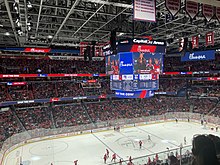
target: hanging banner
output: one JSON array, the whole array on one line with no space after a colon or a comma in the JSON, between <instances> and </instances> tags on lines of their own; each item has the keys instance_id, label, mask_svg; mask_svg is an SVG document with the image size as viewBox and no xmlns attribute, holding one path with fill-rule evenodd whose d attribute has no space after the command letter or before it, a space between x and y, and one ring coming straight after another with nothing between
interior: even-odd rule
<instances>
[{"instance_id":1,"label":"hanging banner","mask_svg":"<svg viewBox=\"0 0 220 165\"><path fill-rule=\"evenodd\" d=\"M199 46L199 39L198 34L197 36L193 36L192 39L192 49L200 47Z\"/></svg>"},{"instance_id":2,"label":"hanging banner","mask_svg":"<svg viewBox=\"0 0 220 165\"><path fill-rule=\"evenodd\" d=\"M216 7L216 16L219 22L220 22L220 7Z\"/></svg>"},{"instance_id":3,"label":"hanging banner","mask_svg":"<svg viewBox=\"0 0 220 165\"><path fill-rule=\"evenodd\" d=\"M191 18L192 20L199 12L199 4L196 2L188 0L186 0L186 4L185 2L186 6L186 11Z\"/></svg>"},{"instance_id":4,"label":"hanging banner","mask_svg":"<svg viewBox=\"0 0 220 165\"><path fill-rule=\"evenodd\" d=\"M156 4L155 0L134 0L134 20L139 20L143 21L156 22Z\"/></svg>"},{"instance_id":5,"label":"hanging banner","mask_svg":"<svg viewBox=\"0 0 220 165\"><path fill-rule=\"evenodd\" d=\"M206 34L206 46L212 45L213 47L214 45L214 32L209 32L207 33Z\"/></svg>"},{"instance_id":6,"label":"hanging banner","mask_svg":"<svg viewBox=\"0 0 220 165\"><path fill-rule=\"evenodd\" d=\"M84 55L84 51L85 51L87 46L89 46L89 42L80 42L80 55L83 56Z\"/></svg>"},{"instance_id":7,"label":"hanging banner","mask_svg":"<svg viewBox=\"0 0 220 165\"><path fill-rule=\"evenodd\" d=\"M165 5L169 12L174 16L178 13L181 8L181 0L166 0L166 4Z\"/></svg>"},{"instance_id":8,"label":"hanging banner","mask_svg":"<svg viewBox=\"0 0 220 165\"><path fill-rule=\"evenodd\" d=\"M210 21L214 15L214 7L210 5L204 4L203 3L203 8L202 8L203 10L203 14L207 21Z\"/></svg>"}]
</instances>

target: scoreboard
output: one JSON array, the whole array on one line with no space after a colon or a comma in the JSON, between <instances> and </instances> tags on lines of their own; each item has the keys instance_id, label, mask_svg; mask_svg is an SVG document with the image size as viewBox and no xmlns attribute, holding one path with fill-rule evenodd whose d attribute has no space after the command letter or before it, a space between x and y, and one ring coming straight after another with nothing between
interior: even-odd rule
<instances>
[{"instance_id":1,"label":"scoreboard","mask_svg":"<svg viewBox=\"0 0 220 165\"><path fill-rule=\"evenodd\" d=\"M110 86L111 90L115 90L132 91L149 90L158 90L159 88L159 75L157 74L130 74L128 75L110 75Z\"/></svg>"},{"instance_id":2,"label":"scoreboard","mask_svg":"<svg viewBox=\"0 0 220 165\"><path fill-rule=\"evenodd\" d=\"M117 97L128 98L136 98L153 97L154 91L159 89L159 74L161 74L163 70L163 57L165 53L165 43L161 41L151 41L144 39L134 39L132 40L124 40L118 43L118 54L106 56L106 74L110 76L110 88L115 91Z\"/></svg>"}]
</instances>

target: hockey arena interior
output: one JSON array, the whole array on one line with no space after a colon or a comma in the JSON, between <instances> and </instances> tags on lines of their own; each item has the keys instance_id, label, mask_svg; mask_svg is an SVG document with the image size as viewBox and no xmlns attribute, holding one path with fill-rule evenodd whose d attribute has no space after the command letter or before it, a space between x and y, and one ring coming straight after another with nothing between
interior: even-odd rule
<instances>
[{"instance_id":1,"label":"hockey arena interior","mask_svg":"<svg viewBox=\"0 0 220 165\"><path fill-rule=\"evenodd\" d=\"M214 0L0 0L0 165L151 165L220 165L220 100L220 0Z\"/></svg>"}]
</instances>

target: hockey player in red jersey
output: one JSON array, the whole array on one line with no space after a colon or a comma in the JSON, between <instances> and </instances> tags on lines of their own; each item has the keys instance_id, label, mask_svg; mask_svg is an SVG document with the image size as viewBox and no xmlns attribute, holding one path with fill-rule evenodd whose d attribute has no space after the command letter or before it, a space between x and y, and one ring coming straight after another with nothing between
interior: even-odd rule
<instances>
[{"instance_id":1,"label":"hockey player in red jersey","mask_svg":"<svg viewBox=\"0 0 220 165\"><path fill-rule=\"evenodd\" d=\"M148 162L147 165L150 165L151 164L151 160L149 156L148 158Z\"/></svg>"},{"instance_id":2,"label":"hockey player in red jersey","mask_svg":"<svg viewBox=\"0 0 220 165\"><path fill-rule=\"evenodd\" d=\"M159 159L158 154L156 154L155 159L157 162Z\"/></svg>"},{"instance_id":3,"label":"hockey player in red jersey","mask_svg":"<svg viewBox=\"0 0 220 165\"><path fill-rule=\"evenodd\" d=\"M112 156L112 158L111 163L114 159L114 163L116 160L116 154L115 152Z\"/></svg>"},{"instance_id":4,"label":"hockey player in red jersey","mask_svg":"<svg viewBox=\"0 0 220 165\"><path fill-rule=\"evenodd\" d=\"M108 159L109 157L109 151L110 150L106 149L106 155Z\"/></svg>"},{"instance_id":5,"label":"hockey player in red jersey","mask_svg":"<svg viewBox=\"0 0 220 165\"><path fill-rule=\"evenodd\" d=\"M77 165L78 160L75 160L74 163L74 165Z\"/></svg>"},{"instance_id":6,"label":"hockey player in red jersey","mask_svg":"<svg viewBox=\"0 0 220 165\"><path fill-rule=\"evenodd\" d=\"M128 162L127 165L133 165L133 163L132 162Z\"/></svg>"},{"instance_id":7,"label":"hockey player in red jersey","mask_svg":"<svg viewBox=\"0 0 220 165\"><path fill-rule=\"evenodd\" d=\"M106 165L107 155L107 154L104 154L103 160L104 158L104 162Z\"/></svg>"}]
</instances>

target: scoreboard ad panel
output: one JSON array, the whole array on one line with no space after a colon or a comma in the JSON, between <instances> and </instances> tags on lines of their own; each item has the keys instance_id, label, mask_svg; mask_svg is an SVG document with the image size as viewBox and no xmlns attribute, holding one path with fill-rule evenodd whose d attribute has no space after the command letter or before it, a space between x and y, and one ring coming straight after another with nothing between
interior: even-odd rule
<instances>
[{"instance_id":1,"label":"scoreboard ad panel","mask_svg":"<svg viewBox=\"0 0 220 165\"><path fill-rule=\"evenodd\" d=\"M154 75L150 74L138 74L132 75L128 74L130 75L111 75L110 78L110 86L111 90L116 90L133 91L150 90L158 90L159 88L159 75L155 74Z\"/></svg>"}]
</instances>

